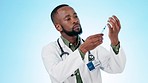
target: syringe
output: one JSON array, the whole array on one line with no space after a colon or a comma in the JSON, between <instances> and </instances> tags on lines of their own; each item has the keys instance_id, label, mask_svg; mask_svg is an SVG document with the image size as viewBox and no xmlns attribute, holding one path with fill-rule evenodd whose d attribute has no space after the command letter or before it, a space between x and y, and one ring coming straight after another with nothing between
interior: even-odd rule
<instances>
[{"instance_id":1,"label":"syringe","mask_svg":"<svg viewBox=\"0 0 148 83\"><path fill-rule=\"evenodd\" d=\"M106 27L106 24L105 27L102 29L101 33L103 33Z\"/></svg>"}]
</instances>

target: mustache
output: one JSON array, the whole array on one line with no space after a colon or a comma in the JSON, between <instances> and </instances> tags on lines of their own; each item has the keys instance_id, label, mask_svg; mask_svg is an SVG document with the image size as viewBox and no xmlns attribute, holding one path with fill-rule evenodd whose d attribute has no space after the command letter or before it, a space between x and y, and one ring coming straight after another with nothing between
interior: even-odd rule
<instances>
[{"instance_id":1,"label":"mustache","mask_svg":"<svg viewBox=\"0 0 148 83\"><path fill-rule=\"evenodd\" d=\"M76 27L80 27L80 25L81 24L77 23L73 25L72 29L74 29Z\"/></svg>"}]
</instances>

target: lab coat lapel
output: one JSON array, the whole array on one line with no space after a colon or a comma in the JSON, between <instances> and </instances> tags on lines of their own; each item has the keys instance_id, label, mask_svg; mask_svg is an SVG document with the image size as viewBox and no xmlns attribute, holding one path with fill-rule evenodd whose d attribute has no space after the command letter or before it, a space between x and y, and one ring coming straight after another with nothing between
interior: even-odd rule
<instances>
[{"instance_id":1,"label":"lab coat lapel","mask_svg":"<svg viewBox=\"0 0 148 83\"><path fill-rule=\"evenodd\" d=\"M87 67L85 63L89 62L88 61L88 57L87 59L88 55L88 53L86 53L84 60L84 66L82 66L79 68L82 80L83 80L83 83L91 83L91 80L87 78L91 78L88 76L90 76L88 72L88 69L85 67ZM72 51L68 46L64 44L63 40L60 38L59 37L60 40L59 41L61 45L61 46L65 52L72 53ZM81 45L83 42L81 38L81 40Z\"/></svg>"},{"instance_id":2,"label":"lab coat lapel","mask_svg":"<svg viewBox=\"0 0 148 83\"><path fill-rule=\"evenodd\" d=\"M63 47L64 52L66 52L71 53L73 51L66 45L65 44L61 38L59 38L59 42L60 42L62 49Z\"/></svg>"}]
</instances>

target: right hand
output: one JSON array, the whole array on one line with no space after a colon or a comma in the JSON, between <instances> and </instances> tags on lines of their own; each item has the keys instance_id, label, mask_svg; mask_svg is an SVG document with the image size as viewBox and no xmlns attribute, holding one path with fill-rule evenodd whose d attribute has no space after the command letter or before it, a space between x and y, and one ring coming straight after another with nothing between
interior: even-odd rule
<instances>
[{"instance_id":1,"label":"right hand","mask_svg":"<svg viewBox=\"0 0 148 83\"><path fill-rule=\"evenodd\" d=\"M99 45L103 43L103 34L94 34L96 35L92 35L88 37L87 38L85 41L79 48L81 51L81 52L85 54L87 51L92 50L98 46Z\"/></svg>"}]
</instances>

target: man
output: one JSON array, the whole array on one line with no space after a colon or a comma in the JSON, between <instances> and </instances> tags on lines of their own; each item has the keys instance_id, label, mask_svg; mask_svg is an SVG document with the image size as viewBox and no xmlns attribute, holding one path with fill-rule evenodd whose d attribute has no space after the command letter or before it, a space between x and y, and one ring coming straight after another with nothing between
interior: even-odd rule
<instances>
[{"instance_id":1,"label":"man","mask_svg":"<svg viewBox=\"0 0 148 83\"><path fill-rule=\"evenodd\" d=\"M118 38L118 34L120 30L121 26L119 21L117 17L113 16L109 18L107 26L109 27L109 36L111 44L111 50L109 51L99 45L103 43L103 34L95 34L88 37L85 41L78 36L82 33L82 28L78 17L77 14L73 8L68 5L64 4L61 5L57 6L51 13L51 18L54 25L56 29L60 32L61 36L62 37L58 38L55 42L52 42L43 48L42 53L42 57L45 67L49 74L51 79L52 83L102 83L100 69L109 73L121 73L124 69L126 60L125 55L122 48L121 48L119 39Z\"/></svg>"}]
</instances>

